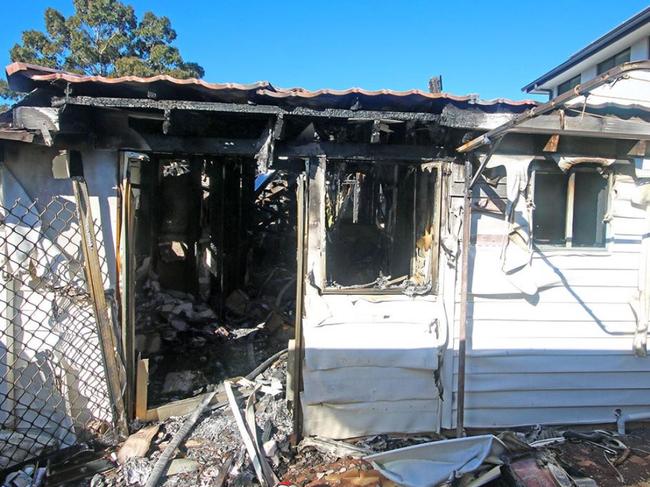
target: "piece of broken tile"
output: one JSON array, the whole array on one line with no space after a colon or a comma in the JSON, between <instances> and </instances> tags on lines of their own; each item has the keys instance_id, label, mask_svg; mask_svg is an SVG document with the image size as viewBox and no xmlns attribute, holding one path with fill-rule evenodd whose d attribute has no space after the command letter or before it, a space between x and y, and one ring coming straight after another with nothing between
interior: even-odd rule
<instances>
[{"instance_id":1,"label":"piece of broken tile","mask_svg":"<svg viewBox=\"0 0 650 487\"><path fill-rule=\"evenodd\" d=\"M170 464L167 472L167 476L171 476L186 473L190 473L198 470L199 465L197 461L191 459L185 458L178 458L173 460Z\"/></svg>"}]
</instances>

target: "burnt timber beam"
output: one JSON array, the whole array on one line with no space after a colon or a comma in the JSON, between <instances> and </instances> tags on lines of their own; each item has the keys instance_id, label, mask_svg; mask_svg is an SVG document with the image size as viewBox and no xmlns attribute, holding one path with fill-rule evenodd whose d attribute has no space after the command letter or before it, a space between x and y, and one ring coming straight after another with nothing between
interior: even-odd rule
<instances>
[{"instance_id":1,"label":"burnt timber beam","mask_svg":"<svg viewBox=\"0 0 650 487\"><path fill-rule=\"evenodd\" d=\"M297 157L312 157L325 156L329 159L368 161L429 161L446 157L444 149L435 146L407 145L402 144L396 145L361 143L346 143L317 142L300 145L286 144L277 144L275 151L275 156L288 158Z\"/></svg>"},{"instance_id":2,"label":"burnt timber beam","mask_svg":"<svg viewBox=\"0 0 650 487\"><path fill-rule=\"evenodd\" d=\"M7 140L20 142L31 143L35 141L36 135L28 130L10 129L0 129L0 140Z\"/></svg>"},{"instance_id":3,"label":"burnt timber beam","mask_svg":"<svg viewBox=\"0 0 650 487\"><path fill-rule=\"evenodd\" d=\"M59 107L69 105L88 106L100 108L142 109L162 111L169 110L204 111L223 113L250 114L265 115L349 119L365 119L369 120L386 119L408 121L439 122L440 115L431 113L390 111L356 110L332 108L316 109L304 107L298 107L287 109L272 105L265 105L233 103L173 100L160 100L106 97L100 97L78 96L78 97L52 98L52 107Z\"/></svg>"},{"instance_id":4,"label":"burnt timber beam","mask_svg":"<svg viewBox=\"0 0 650 487\"><path fill-rule=\"evenodd\" d=\"M335 142L299 144L277 141L274 152L274 159L283 158L303 158L325 156L331 159L338 159L368 161L427 161L441 158L441 149L434 146L408 145L388 145L364 143L335 143ZM258 139L246 139L202 137L167 136L160 134L144 134L140 133L140 140L130 145L120 145L120 149L129 150L174 153L224 155L253 156L259 151L260 144ZM117 142L113 139L103 141L103 137L97 137L95 145L103 147L115 147Z\"/></svg>"},{"instance_id":5,"label":"burnt timber beam","mask_svg":"<svg viewBox=\"0 0 650 487\"><path fill-rule=\"evenodd\" d=\"M489 144L491 139L509 132L517 126L536 117L547 114L562 107L568 102L582 95L586 95L592 90L600 86L617 79L629 72L639 69L650 69L650 61L646 60L626 63L615 67L595 78L583 83L543 104L528 110L509 121L490 131L465 143L456 149L457 152L463 153L470 152L484 145Z\"/></svg>"},{"instance_id":6,"label":"burnt timber beam","mask_svg":"<svg viewBox=\"0 0 650 487\"><path fill-rule=\"evenodd\" d=\"M159 134L135 133L117 135L85 134L62 134L57 136L54 147L63 149L68 148L81 149L91 147L98 149L115 149L154 152L246 156L250 157L255 155L259 149L259 139L172 136ZM274 152L274 165L279 159L316 157L321 154L331 159L370 161L428 161L434 159L448 158L450 154L442 148L434 146L395 144L316 142L303 144L277 140ZM638 141L565 136L560 138L555 155L625 159L631 158L630 151L640 155ZM498 154L514 154L544 157L550 154L544 150L549 138L545 135L508 134L498 149ZM11 134L0 133L0 138L21 140L26 135L34 135L26 131L19 131L19 136L13 136L13 130ZM650 157L650 144L645 144L645 157ZM42 140L37 136L32 142L42 144Z\"/></svg>"},{"instance_id":7,"label":"burnt timber beam","mask_svg":"<svg viewBox=\"0 0 650 487\"><path fill-rule=\"evenodd\" d=\"M228 138L173 136L158 134L146 134L140 133L141 142L138 142L137 146L127 147L122 147L125 149L156 152L175 153L227 155L252 156L256 154L259 149L259 139L238 139ZM111 143L107 145L115 145Z\"/></svg>"}]
</instances>

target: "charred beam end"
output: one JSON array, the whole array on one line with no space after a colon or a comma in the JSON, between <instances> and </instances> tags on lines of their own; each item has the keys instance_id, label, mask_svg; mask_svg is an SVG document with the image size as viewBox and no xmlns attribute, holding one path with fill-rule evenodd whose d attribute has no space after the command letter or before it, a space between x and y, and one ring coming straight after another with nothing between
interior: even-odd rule
<instances>
[{"instance_id":1,"label":"charred beam end","mask_svg":"<svg viewBox=\"0 0 650 487\"><path fill-rule=\"evenodd\" d=\"M21 142L30 143L34 142L35 138L35 134L27 130L11 129L0 129L0 140L7 140Z\"/></svg>"},{"instance_id":2,"label":"charred beam end","mask_svg":"<svg viewBox=\"0 0 650 487\"><path fill-rule=\"evenodd\" d=\"M286 125L285 123L284 114L279 114L276 119L273 129L273 139L277 141L279 140L283 140L285 133L285 129Z\"/></svg>"},{"instance_id":3,"label":"charred beam end","mask_svg":"<svg viewBox=\"0 0 650 487\"><path fill-rule=\"evenodd\" d=\"M377 144L380 142L381 138L381 132L380 130L381 124L380 120L374 120L373 122L370 141L373 144Z\"/></svg>"},{"instance_id":4,"label":"charred beam end","mask_svg":"<svg viewBox=\"0 0 650 487\"><path fill-rule=\"evenodd\" d=\"M558 147L560 138L560 134L552 134L542 150L545 152L557 152Z\"/></svg>"},{"instance_id":5,"label":"charred beam end","mask_svg":"<svg viewBox=\"0 0 650 487\"><path fill-rule=\"evenodd\" d=\"M648 145L646 140L638 140L634 145L628 152L627 155L631 157L645 157L647 153L647 147Z\"/></svg>"},{"instance_id":6,"label":"charred beam end","mask_svg":"<svg viewBox=\"0 0 650 487\"><path fill-rule=\"evenodd\" d=\"M232 103L173 100L157 100L125 98L80 96L65 98L53 98L52 107L60 107L66 104L104 108L142 109L158 110L162 111L169 110L205 111L225 113L249 114L322 118L359 119L375 120L380 119L390 119L406 121L440 122L440 115L432 113L416 112L354 110L333 108L315 109L304 107L298 107L287 109L272 105L264 105Z\"/></svg>"}]
</instances>

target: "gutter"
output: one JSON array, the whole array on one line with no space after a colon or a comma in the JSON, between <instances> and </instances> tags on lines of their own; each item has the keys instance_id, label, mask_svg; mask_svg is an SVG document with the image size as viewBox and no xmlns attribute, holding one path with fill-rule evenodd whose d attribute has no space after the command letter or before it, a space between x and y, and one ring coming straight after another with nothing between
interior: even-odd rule
<instances>
[{"instance_id":1,"label":"gutter","mask_svg":"<svg viewBox=\"0 0 650 487\"><path fill-rule=\"evenodd\" d=\"M592 90L607 83L617 79L632 71L643 69L650 70L650 60L632 62L617 66L611 69L605 73L593 79L578 85L573 89L558 96L546 103L530 109L498 127L489 131L482 135L464 144L455 150L460 153L465 153L473 151L485 145L491 144L493 139L503 136L511 129L532 118L552 111L562 106L569 101L579 96L587 94Z\"/></svg>"}]
</instances>

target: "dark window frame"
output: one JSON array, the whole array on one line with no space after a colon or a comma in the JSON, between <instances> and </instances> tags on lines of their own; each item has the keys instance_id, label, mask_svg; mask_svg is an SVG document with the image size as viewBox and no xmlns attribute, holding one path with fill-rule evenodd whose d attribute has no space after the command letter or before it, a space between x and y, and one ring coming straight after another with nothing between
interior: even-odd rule
<instances>
[{"instance_id":1,"label":"dark window frame","mask_svg":"<svg viewBox=\"0 0 650 487\"><path fill-rule=\"evenodd\" d=\"M557 86L557 94L558 96L562 94L571 90L581 83L581 75L579 74L562 83Z\"/></svg>"},{"instance_id":2,"label":"dark window frame","mask_svg":"<svg viewBox=\"0 0 650 487\"><path fill-rule=\"evenodd\" d=\"M631 48L629 47L612 56L597 64L597 75L600 75L606 72L615 67L630 61L631 57Z\"/></svg>"},{"instance_id":3,"label":"dark window frame","mask_svg":"<svg viewBox=\"0 0 650 487\"><path fill-rule=\"evenodd\" d=\"M532 172L529 189L532 193L535 209L532 216L531 228L533 241L536 245L550 249L608 250L609 225L606 217L611 207L611 200L613 179L610 170L599 171L599 167L594 164L576 165L566 173L562 172L557 166L546 163L536 163L532 168ZM544 204L536 198L541 195L540 189L537 184L540 175L551 175L555 176L562 175L565 179L567 187L565 191L566 200L563 206L565 211L562 220L564 227L563 238L555 242L540 241L536 235L538 232L535 221L535 214L538 205ZM576 201L576 180L580 174L596 174L605 180L603 201L595 201L596 205L602 204L601 211L597 213L602 219L602 233L595 243L587 245L576 243L580 242L574 232L581 222L576 222L576 206L583 203ZM593 232L599 232L596 228Z\"/></svg>"}]
</instances>

